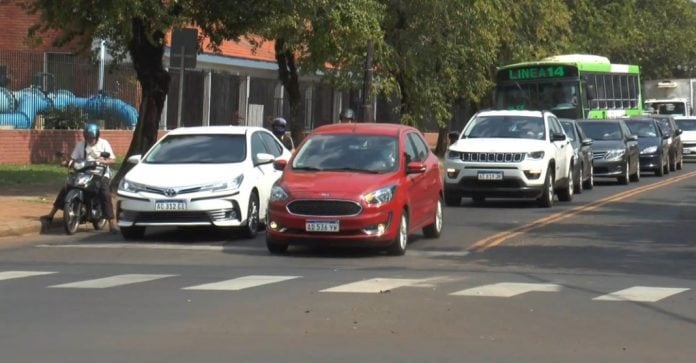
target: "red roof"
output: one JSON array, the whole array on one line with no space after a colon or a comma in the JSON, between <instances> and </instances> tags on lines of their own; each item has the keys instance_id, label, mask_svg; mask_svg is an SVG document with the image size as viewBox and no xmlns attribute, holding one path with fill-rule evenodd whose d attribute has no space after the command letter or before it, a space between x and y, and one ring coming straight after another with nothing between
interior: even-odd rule
<instances>
[{"instance_id":1,"label":"red roof","mask_svg":"<svg viewBox=\"0 0 696 363\"><path fill-rule=\"evenodd\" d=\"M219 47L219 53L217 53L209 47L210 41L206 38L203 43L203 52L207 54L215 54L238 58L261 61L276 62L275 54L274 41L263 41L259 47L255 49L251 42L246 37L241 37L239 41L224 41ZM171 30L166 36L166 41L168 45L171 43ZM254 41L260 41L261 37L251 36Z\"/></svg>"}]
</instances>

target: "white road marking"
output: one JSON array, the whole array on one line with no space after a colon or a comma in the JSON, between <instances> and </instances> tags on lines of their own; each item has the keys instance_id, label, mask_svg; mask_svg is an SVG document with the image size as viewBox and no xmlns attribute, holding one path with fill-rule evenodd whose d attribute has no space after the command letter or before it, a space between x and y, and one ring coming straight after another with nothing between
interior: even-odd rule
<instances>
[{"instance_id":1,"label":"white road marking","mask_svg":"<svg viewBox=\"0 0 696 363\"><path fill-rule=\"evenodd\" d=\"M96 289L101 288L107 288L150 281L178 275L152 274L123 274L99 279L80 281L71 283L49 286L52 288L92 288Z\"/></svg>"},{"instance_id":2,"label":"white road marking","mask_svg":"<svg viewBox=\"0 0 696 363\"><path fill-rule=\"evenodd\" d=\"M466 256L471 252L467 251L441 251L419 250L414 250L410 249L406 251L406 256L419 257L462 257Z\"/></svg>"},{"instance_id":3,"label":"white road marking","mask_svg":"<svg viewBox=\"0 0 696 363\"><path fill-rule=\"evenodd\" d=\"M217 282L187 287L183 288L183 290L205 290L228 291L235 291L269 284L276 283L293 279L299 278L302 276L280 276L258 275L251 275L238 278Z\"/></svg>"},{"instance_id":4,"label":"white road marking","mask_svg":"<svg viewBox=\"0 0 696 363\"><path fill-rule=\"evenodd\" d=\"M37 247L46 248L81 248L122 249L142 249L165 250L188 250L211 251L221 252L221 251L244 250L260 250L263 248L257 247L225 246L205 245L170 244L159 243L95 243L91 244L74 244L52 245L37 245Z\"/></svg>"},{"instance_id":5,"label":"white road marking","mask_svg":"<svg viewBox=\"0 0 696 363\"><path fill-rule=\"evenodd\" d=\"M557 292L561 290L561 286L554 284L532 283L503 283L490 284L463 290L452 293L449 295L460 296L471 296L494 297L511 297L530 292Z\"/></svg>"},{"instance_id":6,"label":"white road marking","mask_svg":"<svg viewBox=\"0 0 696 363\"><path fill-rule=\"evenodd\" d=\"M346 284L322 290L319 292L336 292L359 293L378 293L385 292L397 288L407 286L417 285L430 280L431 279L405 279L383 278L375 278L367 280Z\"/></svg>"},{"instance_id":7,"label":"white road marking","mask_svg":"<svg viewBox=\"0 0 696 363\"><path fill-rule=\"evenodd\" d=\"M593 300L606 301L623 301L646 302L655 302L676 294L690 290L687 288L672 288L658 287L637 286L625 289L594 298Z\"/></svg>"},{"instance_id":8,"label":"white road marking","mask_svg":"<svg viewBox=\"0 0 696 363\"><path fill-rule=\"evenodd\" d=\"M54 274L57 272L37 271L4 271L0 273L0 280L7 280L28 277L37 276L50 274Z\"/></svg>"}]
</instances>

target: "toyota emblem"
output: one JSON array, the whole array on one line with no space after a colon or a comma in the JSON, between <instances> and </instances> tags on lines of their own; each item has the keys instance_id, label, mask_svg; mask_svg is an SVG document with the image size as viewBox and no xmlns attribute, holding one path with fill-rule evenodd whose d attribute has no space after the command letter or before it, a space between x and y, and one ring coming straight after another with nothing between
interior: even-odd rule
<instances>
[{"instance_id":1,"label":"toyota emblem","mask_svg":"<svg viewBox=\"0 0 696 363\"><path fill-rule=\"evenodd\" d=\"M176 190L170 188L165 190L165 195L169 197L172 197L176 195L177 194Z\"/></svg>"}]
</instances>

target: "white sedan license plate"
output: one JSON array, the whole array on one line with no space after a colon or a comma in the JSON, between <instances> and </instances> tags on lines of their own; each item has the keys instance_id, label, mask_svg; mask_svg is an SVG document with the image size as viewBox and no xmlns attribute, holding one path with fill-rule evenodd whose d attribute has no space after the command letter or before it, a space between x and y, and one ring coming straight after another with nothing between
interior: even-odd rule
<instances>
[{"instance_id":1,"label":"white sedan license plate","mask_svg":"<svg viewBox=\"0 0 696 363\"><path fill-rule=\"evenodd\" d=\"M177 211L186 210L187 206L186 201L182 200L168 200L164 201L155 201L155 211Z\"/></svg>"},{"instance_id":2,"label":"white sedan license plate","mask_svg":"<svg viewBox=\"0 0 696 363\"><path fill-rule=\"evenodd\" d=\"M503 180L503 172L489 171L479 171L478 174L478 180Z\"/></svg>"},{"instance_id":3,"label":"white sedan license plate","mask_svg":"<svg viewBox=\"0 0 696 363\"><path fill-rule=\"evenodd\" d=\"M340 228L339 227L339 221L306 221L306 231L311 232L339 232Z\"/></svg>"}]
</instances>

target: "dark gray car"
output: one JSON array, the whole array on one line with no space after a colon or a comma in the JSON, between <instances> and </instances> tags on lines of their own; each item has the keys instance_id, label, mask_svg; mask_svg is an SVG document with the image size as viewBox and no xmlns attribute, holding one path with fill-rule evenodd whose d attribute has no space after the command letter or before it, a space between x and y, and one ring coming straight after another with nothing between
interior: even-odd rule
<instances>
[{"instance_id":1,"label":"dark gray car","mask_svg":"<svg viewBox=\"0 0 696 363\"><path fill-rule=\"evenodd\" d=\"M620 184L628 184L629 180L636 182L640 180L640 174L639 159L640 151L638 143L638 137L632 134L623 120L617 119L594 119L590 120L578 120L578 123L586 135L593 140L593 164L595 177L607 177L616 178Z\"/></svg>"},{"instance_id":2,"label":"dark gray car","mask_svg":"<svg viewBox=\"0 0 696 363\"><path fill-rule=\"evenodd\" d=\"M662 176L669 172L669 154L670 150L669 139L669 135L665 135L654 118L647 117L643 118L629 118L624 120L633 134L637 135L640 148L640 170L653 172L658 176Z\"/></svg>"},{"instance_id":3,"label":"dark gray car","mask_svg":"<svg viewBox=\"0 0 696 363\"><path fill-rule=\"evenodd\" d=\"M586 136L575 120L569 119L560 119L560 121L568 138L569 138L575 154L574 175L575 179L574 181L575 193L582 193L583 189L592 189L594 185L593 164L593 157L592 140Z\"/></svg>"},{"instance_id":4,"label":"dark gray car","mask_svg":"<svg viewBox=\"0 0 696 363\"><path fill-rule=\"evenodd\" d=\"M678 128L674 117L670 115L649 115L657 120L664 134L669 135L668 142L670 147L669 150L669 169L672 171L681 170L683 166L683 147L681 139L682 130Z\"/></svg>"}]
</instances>

